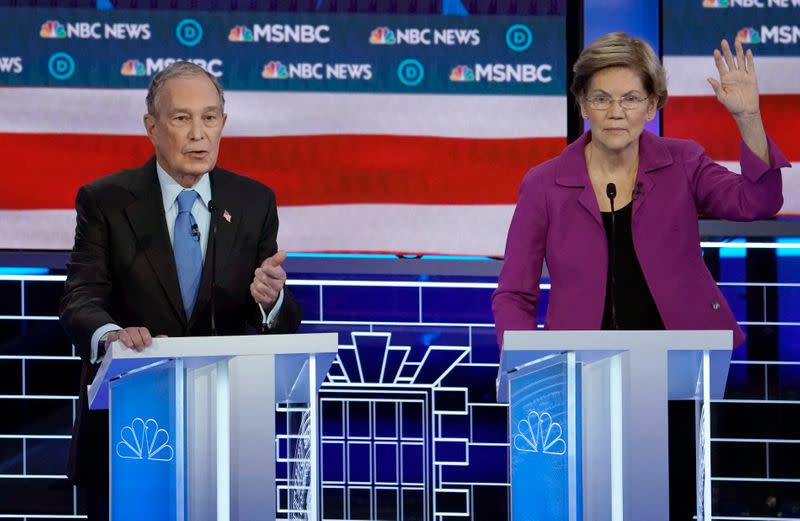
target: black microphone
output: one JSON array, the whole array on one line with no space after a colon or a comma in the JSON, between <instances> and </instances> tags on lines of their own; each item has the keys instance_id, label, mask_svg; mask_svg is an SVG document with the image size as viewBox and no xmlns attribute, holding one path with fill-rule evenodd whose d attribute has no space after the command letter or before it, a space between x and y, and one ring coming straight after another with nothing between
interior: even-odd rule
<instances>
[{"instance_id":1,"label":"black microphone","mask_svg":"<svg viewBox=\"0 0 800 521\"><path fill-rule=\"evenodd\" d=\"M211 249L211 276L210 311L211 315L210 320L210 336L216 336L217 334L215 317L216 313L215 304L216 280L216 257L217 213L217 207L211 199L208 203L208 208L211 214L211 224L209 240L207 247Z\"/></svg>"},{"instance_id":2,"label":"black microphone","mask_svg":"<svg viewBox=\"0 0 800 521\"><path fill-rule=\"evenodd\" d=\"M606 189L606 193L609 199L611 204L612 211L613 213L614 202L615 196L616 198L616 187L614 183L608 183Z\"/></svg>"},{"instance_id":3,"label":"black microphone","mask_svg":"<svg viewBox=\"0 0 800 521\"><path fill-rule=\"evenodd\" d=\"M198 225L196 223L192 225L191 234L191 235L195 240L199 241L201 236Z\"/></svg>"},{"instance_id":4,"label":"black microphone","mask_svg":"<svg viewBox=\"0 0 800 521\"><path fill-rule=\"evenodd\" d=\"M610 286L607 290L610 296L611 312L611 328L615 330L619 329L616 316L615 289L615 240L616 242L615 227L614 200L617 194L615 183L608 183L606 189L606 194L610 201L611 211L611 235L609 243L609 260Z\"/></svg>"}]
</instances>

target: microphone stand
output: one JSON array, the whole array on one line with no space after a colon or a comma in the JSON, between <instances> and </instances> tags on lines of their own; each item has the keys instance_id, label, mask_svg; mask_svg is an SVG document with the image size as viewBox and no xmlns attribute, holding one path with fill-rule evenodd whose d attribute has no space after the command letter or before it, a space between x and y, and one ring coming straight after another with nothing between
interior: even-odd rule
<instances>
[{"instance_id":1,"label":"microphone stand","mask_svg":"<svg viewBox=\"0 0 800 521\"><path fill-rule=\"evenodd\" d=\"M608 183L606 189L606 194L610 201L611 211L611 239L609 242L609 262L610 284L609 290L611 301L611 326L613 330L619 330L616 314L616 304L615 291L616 287L615 274L615 241L616 237L615 226L615 215L614 200L617 194L615 183Z\"/></svg>"},{"instance_id":2,"label":"microphone stand","mask_svg":"<svg viewBox=\"0 0 800 521\"><path fill-rule=\"evenodd\" d=\"M209 201L208 206L211 216L211 228L208 247L212 249L210 258L211 264L211 276L210 311L211 315L210 320L210 336L217 336L216 321L215 322L216 308L215 304L216 282L216 253L217 217L217 208L213 201Z\"/></svg>"}]
</instances>

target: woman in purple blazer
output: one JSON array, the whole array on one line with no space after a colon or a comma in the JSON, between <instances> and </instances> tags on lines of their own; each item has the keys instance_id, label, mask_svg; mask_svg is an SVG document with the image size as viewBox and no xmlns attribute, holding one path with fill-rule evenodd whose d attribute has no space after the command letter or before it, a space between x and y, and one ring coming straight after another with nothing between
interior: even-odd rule
<instances>
[{"instance_id":1,"label":"woman in purple blazer","mask_svg":"<svg viewBox=\"0 0 800 521\"><path fill-rule=\"evenodd\" d=\"M737 221L772 217L783 205L780 168L790 165L765 133L759 109L759 99L752 51L745 54L739 41L735 45L736 60L726 40L713 52L720 80L708 79L719 101L728 109L738 125L742 140L740 156L741 176L713 162L695 142L659 137L643 130L645 125L667 101L666 74L649 44L619 32L603 36L584 49L574 67L575 76L571 88L591 129L555 158L532 169L523 180L507 240L505 261L492 304L500 345L505 331L535 329L542 261L546 261L552 283L545 328L567 330L628 329L726 329L734 331L734 347L745 338L702 258L697 214Z\"/></svg>"}]
</instances>

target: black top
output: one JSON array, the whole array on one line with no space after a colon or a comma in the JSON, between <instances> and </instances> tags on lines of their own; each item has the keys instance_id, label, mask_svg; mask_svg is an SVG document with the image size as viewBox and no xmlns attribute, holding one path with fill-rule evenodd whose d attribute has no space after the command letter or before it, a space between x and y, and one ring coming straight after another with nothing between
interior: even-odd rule
<instances>
[{"instance_id":1,"label":"black top","mask_svg":"<svg viewBox=\"0 0 800 521\"><path fill-rule=\"evenodd\" d=\"M614 212L615 239L612 249L612 212L601 212L609 249L609 264L607 278L606 295L602 326L602 330L615 329L612 319L612 303L616 310L617 329L626 330L664 330L664 325L643 274L633 244L631 227L633 203L630 203ZM612 272L616 278L612 285Z\"/></svg>"}]
</instances>

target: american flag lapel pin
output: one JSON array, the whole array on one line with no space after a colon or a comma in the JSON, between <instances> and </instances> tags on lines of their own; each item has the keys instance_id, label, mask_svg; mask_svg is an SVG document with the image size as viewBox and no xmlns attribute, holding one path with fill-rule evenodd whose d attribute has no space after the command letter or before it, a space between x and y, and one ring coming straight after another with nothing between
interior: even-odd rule
<instances>
[{"instance_id":1,"label":"american flag lapel pin","mask_svg":"<svg viewBox=\"0 0 800 521\"><path fill-rule=\"evenodd\" d=\"M227 210L224 210L223 214L223 218L229 223L231 223L232 216L231 215Z\"/></svg>"}]
</instances>

